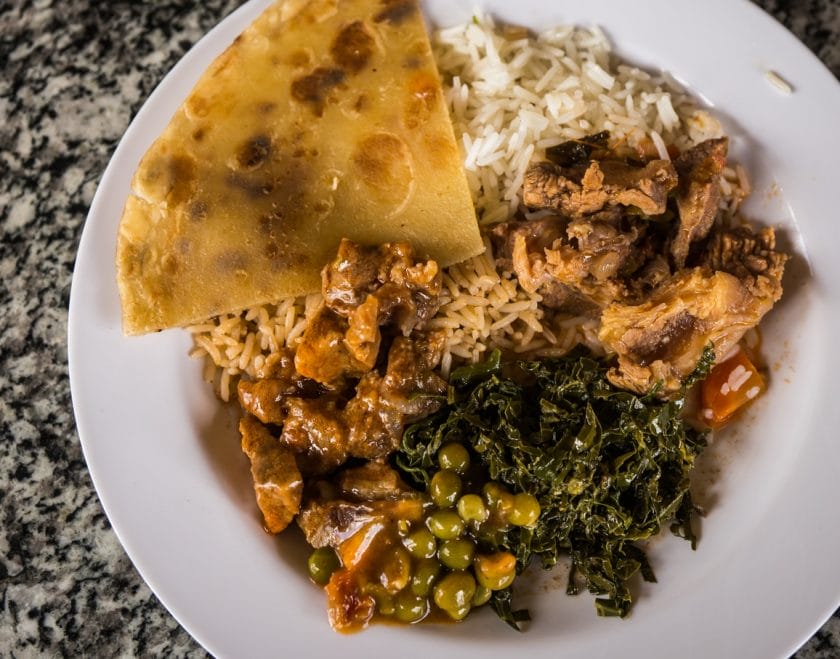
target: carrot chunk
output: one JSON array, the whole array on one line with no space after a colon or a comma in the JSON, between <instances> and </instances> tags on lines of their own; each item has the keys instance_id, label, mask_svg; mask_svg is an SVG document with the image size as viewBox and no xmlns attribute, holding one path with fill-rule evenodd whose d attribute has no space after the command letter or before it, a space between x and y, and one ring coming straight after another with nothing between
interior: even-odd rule
<instances>
[{"instance_id":1,"label":"carrot chunk","mask_svg":"<svg viewBox=\"0 0 840 659\"><path fill-rule=\"evenodd\" d=\"M702 385L701 392L703 421L714 427L721 427L739 410L763 393L766 388L765 380L750 360L744 350L738 350L735 355L715 366Z\"/></svg>"}]
</instances>

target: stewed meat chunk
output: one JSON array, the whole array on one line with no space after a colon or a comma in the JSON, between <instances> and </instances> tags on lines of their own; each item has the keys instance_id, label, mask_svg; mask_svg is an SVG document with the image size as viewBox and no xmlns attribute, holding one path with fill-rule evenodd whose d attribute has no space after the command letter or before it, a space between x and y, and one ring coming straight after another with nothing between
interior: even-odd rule
<instances>
[{"instance_id":1,"label":"stewed meat chunk","mask_svg":"<svg viewBox=\"0 0 840 659\"><path fill-rule=\"evenodd\" d=\"M365 300L382 283L379 279L380 270L383 255L380 247L363 245L343 238L334 260L322 270L322 292L330 309L345 317Z\"/></svg>"},{"instance_id":2,"label":"stewed meat chunk","mask_svg":"<svg viewBox=\"0 0 840 659\"><path fill-rule=\"evenodd\" d=\"M280 440L299 455L298 460L303 472L308 475L328 473L346 461L348 456L347 439L347 431L335 399L330 396L324 396L314 399L290 398L285 401L286 418Z\"/></svg>"},{"instance_id":3,"label":"stewed meat chunk","mask_svg":"<svg viewBox=\"0 0 840 659\"><path fill-rule=\"evenodd\" d=\"M339 394L322 390L315 396L307 397L299 395L299 387L280 379L240 383L240 401L244 409L264 422L283 426L278 442L294 453L301 471L307 475L320 475L332 472L350 457L374 460L386 457L397 448L405 425L439 409L446 391L446 382L434 372L441 358L445 339L439 332L410 339L399 336L394 339L390 349L384 375L372 370L364 375L356 385L354 394L348 401Z\"/></svg>"},{"instance_id":4,"label":"stewed meat chunk","mask_svg":"<svg viewBox=\"0 0 840 659\"><path fill-rule=\"evenodd\" d=\"M349 318L371 296L378 298L378 324L394 323L404 335L408 335L413 328L432 317L438 308L438 299L441 289L441 274L436 262L416 260L410 244L402 242L388 243L375 247L362 246L344 238L333 262L324 269L322 275L322 290L327 306L340 315Z\"/></svg>"},{"instance_id":5,"label":"stewed meat chunk","mask_svg":"<svg viewBox=\"0 0 840 659\"><path fill-rule=\"evenodd\" d=\"M345 337L348 327L347 321L324 304L315 314L308 324L295 356L295 367L299 374L326 385L337 385L347 377L359 377L369 370L367 363L358 360L345 342Z\"/></svg>"},{"instance_id":6,"label":"stewed meat chunk","mask_svg":"<svg viewBox=\"0 0 840 659\"><path fill-rule=\"evenodd\" d=\"M389 351L386 372L384 377L375 372L368 373L358 384L355 397L346 405L345 418L349 431L349 450L355 456L373 459L385 457L398 447L405 425L439 409L446 389L446 382L432 370L438 365L442 352L444 337L440 334L432 334L423 341L396 337Z\"/></svg>"},{"instance_id":7,"label":"stewed meat chunk","mask_svg":"<svg viewBox=\"0 0 840 659\"><path fill-rule=\"evenodd\" d=\"M676 268L681 268L685 265L692 243L701 240L707 236L717 215L720 198L719 178L725 167L728 145L727 137L707 140L680 154L674 161L679 180L676 197L676 201L679 214L679 224L670 245L670 249Z\"/></svg>"},{"instance_id":8,"label":"stewed meat chunk","mask_svg":"<svg viewBox=\"0 0 840 659\"><path fill-rule=\"evenodd\" d=\"M778 300L782 293L781 281L785 264L790 256L776 250L775 231L769 227L756 231L746 225L729 230L720 230L713 233L708 242L701 258L704 265L713 269L727 272L737 277L754 293Z\"/></svg>"},{"instance_id":9,"label":"stewed meat chunk","mask_svg":"<svg viewBox=\"0 0 840 659\"><path fill-rule=\"evenodd\" d=\"M241 408L255 417L262 423L280 425L285 421L286 417L284 402L285 398L296 394L297 390L294 385L280 379L263 379L254 381L246 380L240 380L237 387L238 396Z\"/></svg>"},{"instance_id":10,"label":"stewed meat chunk","mask_svg":"<svg viewBox=\"0 0 840 659\"><path fill-rule=\"evenodd\" d=\"M639 246L646 230L645 221L634 217L627 217L618 209L612 208L569 220L556 216L527 221L510 222L495 227L494 234L502 243L503 264L508 262L525 290L543 295L545 305L555 309L578 313L591 313L612 301L624 299L629 291L624 279L638 268L648 256Z\"/></svg>"},{"instance_id":11,"label":"stewed meat chunk","mask_svg":"<svg viewBox=\"0 0 840 659\"><path fill-rule=\"evenodd\" d=\"M391 500L403 498L413 491L404 482L396 471L383 461L369 461L360 466L342 470L337 477L336 482L343 496L358 500Z\"/></svg>"},{"instance_id":12,"label":"stewed meat chunk","mask_svg":"<svg viewBox=\"0 0 840 659\"><path fill-rule=\"evenodd\" d=\"M362 458L373 459L385 457L395 450L399 444L404 426L404 416L401 411L392 405L385 390L383 379L377 372L370 372L360 380L354 397L346 406L345 417L349 430L349 446L352 454Z\"/></svg>"},{"instance_id":13,"label":"stewed meat chunk","mask_svg":"<svg viewBox=\"0 0 840 659\"><path fill-rule=\"evenodd\" d=\"M375 366L381 342L381 327L388 325L396 327L405 337L432 317L438 309L442 280L436 261L416 261L409 243L388 243L375 248L362 246L345 239L341 244L336 259L322 270L322 289L324 304L309 322L295 359L295 365L299 374L331 386L339 385L347 378L360 378Z\"/></svg>"},{"instance_id":14,"label":"stewed meat chunk","mask_svg":"<svg viewBox=\"0 0 840 659\"><path fill-rule=\"evenodd\" d=\"M287 527L299 511L303 492L303 481L295 459L294 453L269 432L260 422L248 415L240 420L241 445L243 452L249 457L257 503L263 515L266 530L271 533L278 533Z\"/></svg>"},{"instance_id":15,"label":"stewed meat chunk","mask_svg":"<svg viewBox=\"0 0 840 659\"><path fill-rule=\"evenodd\" d=\"M577 165L565 168L546 161L536 163L530 166L526 172L523 187L523 201L530 208L558 210L569 216L587 215L601 210L609 206L634 206L647 215L658 215L665 212L668 192L677 186L677 175L671 162L666 160L653 160L640 167L615 160L593 161L586 165Z\"/></svg>"},{"instance_id":16,"label":"stewed meat chunk","mask_svg":"<svg viewBox=\"0 0 840 659\"><path fill-rule=\"evenodd\" d=\"M722 358L739 341L746 331L756 326L782 295L781 282L787 255L775 251L775 237L772 229L767 228L756 234L746 226L732 231L719 231L711 238L704 258L705 266L681 271L656 288L643 303L634 305L617 303L607 306L602 315L599 337L606 347L618 355L618 365L609 374L611 381L618 386L642 393L661 382L664 394L677 391L683 381L695 368L706 346L713 344L716 359Z\"/></svg>"},{"instance_id":17,"label":"stewed meat chunk","mask_svg":"<svg viewBox=\"0 0 840 659\"><path fill-rule=\"evenodd\" d=\"M440 397L447 391L447 383L435 371L442 357L446 339L445 335L438 331L412 338L397 337L390 348L384 380L384 387L391 404L407 416L407 421L414 421L436 411L441 405Z\"/></svg>"},{"instance_id":18,"label":"stewed meat chunk","mask_svg":"<svg viewBox=\"0 0 840 659\"><path fill-rule=\"evenodd\" d=\"M280 425L285 421L286 413L284 402L289 397L315 398L326 392L325 388L316 381L302 376L294 368L294 353L288 349L284 349L270 355L259 367L256 380L241 379L237 387L238 397L241 408L259 419L262 423Z\"/></svg>"},{"instance_id":19,"label":"stewed meat chunk","mask_svg":"<svg viewBox=\"0 0 840 659\"><path fill-rule=\"evenodd\" d=\"M395 593L407 584L397 575L406 571L392 568L391 561L399 562L403 554L392 550L401 546L398 523L415 522L422 518L427 503L423 496L404 484L397 473L382 462L372 462L362 467L345 470L337 478L340 491L336 492L332 483L318 483L314 489L317 493L303 507L297 521L307 541L315 548L331 546L340 557L342 567L333 573L326 587L328 611L331 625L338 631L351 631L364 628L373 616L375 602L370 594L372 584L389 593ZM383 574L394 574L394 581L384 580Z\"/></svg>"},{"instance_id":20,"label":"stewed meat chunk","mask_svg":"<svg viewBox=\"0 0 840 659\"><path fill-rule=\"evenodd\" d=\"M297 521L310 545L316 548L330 546L337 549L348 539L373 522L383 523L402 519L401 515L406 514L411 518L421 515L423 502L421 494L407 486L396 471L383 462L373 461L362 466L342 470L334 480L340 489L336 492L332 482L324 484L323 488L314 487L315 494L303 506Z\"/></svg>"}]
</instances>

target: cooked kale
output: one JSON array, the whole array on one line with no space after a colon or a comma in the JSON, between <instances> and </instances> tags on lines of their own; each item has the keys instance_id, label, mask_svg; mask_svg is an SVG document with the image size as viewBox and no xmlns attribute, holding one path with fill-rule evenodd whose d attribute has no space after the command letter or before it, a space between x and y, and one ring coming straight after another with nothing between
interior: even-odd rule
<instances>
[{"instance_id":1,"label":"cooked kale","mask_svg":"<svg viewBox=\"0 0 840 659\"><path fill-rule=\"evenodd\" d=\"M659 534L662 524L671 522L671 531L695 543L690 521L694 510L689 491L689 478L693 463L705 443L705 435L683 422L684 398L662 401L652 393L642 396L617 389L606 380L607 365L581 353L563 358L502 364L496 353L487 362L455 371L450 378L449 404L434 415L407 428L395 461L406 476L422 487L436 468L435 455L441 445L455 440L469 447L475 460L483 465L491 479L505 483L511 490L529 492L538 498L542 511L535 528L512 527L497 536L498 547L516 554L519 572L537 557L544 568L550 568L564 555L571 557L572 569L567 592L576 594L580 580L596 598L596 611L601 615L625 616L631 608L630 578L638 572L646 581L655 581L653 571L637 542ZM512 610L510 590L494 594L492 606L504 620L515 627L528 613ZM697 372L707 370L707 358Z\"/></svg>"}]
</instances>

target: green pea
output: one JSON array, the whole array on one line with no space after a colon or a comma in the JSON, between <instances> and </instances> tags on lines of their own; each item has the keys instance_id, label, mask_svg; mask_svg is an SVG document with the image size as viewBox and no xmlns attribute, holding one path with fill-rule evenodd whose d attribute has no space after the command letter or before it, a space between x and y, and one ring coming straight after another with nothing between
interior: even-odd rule
<instances>
[{"instance_id":1,"label":"green pea","mask_svg":"<svg viewBox=\"0 0 840 659\"><path fill-rule=\"evenodd\" d=\"M422 559L416 564L410 584L410 589L413 594L420 596L427 596L430 592L441 571L441 566L440 562L434 559Z\"/></svg>"},{"instance_id":2,"label":"green pea","mask_svg":"<svg viewBox=\"0 0 840 659\"><path fill-rule=\"evenodd\" d=\"M407 623L412 623L420 621L428 614L429 608L429 603L426 597L413 594L411 591L405 590L397 595L395 602L395 617L402 622Z\"/></svg>"},{"instance_id":3,"label":"green pea","mask_svg":"<svg viewBox=\"0 0 840 659\"><path fill-rule=\"evenodd\" d=\"M324 547L315 550L310 555L307 562L309 575L312 580L317 584L324 585L328 583L333 572L341 567L340 561L334 550L330 547Z\"/></svg>"},{"instance_id":4,"label":"green pea","mask_svg":"<svg viewBox=\"0 0 840 659\"><path fill-rule=\"evenodd\" d=\"M448 469L458 474L462 474L466 472L470 465L470 453L460 444L453 444L445 444L438 449L438 463L441 469Z\"/></svg>"},{"instance_id":5,"label":"green pea","mask_svg":"<svg viewBox=\"0 0 840 659\"><path fill-rule=\"evenodd\" d=\"M443 470L434 474L431 480L429 490L432 500L439 508L447 508L454 505L461 493L462 485L460 477L453 471L447 470Z\"/></svg>"},{"instance_id":6,"label":"green pea","mask_svg":"<svg viewBox=\"0 0 840 659\"><path fill-rule=\"evenodd\" d=\"M471 605L468 604L462 607L452 610L446 611L447 615L453 620L458 621L463 620L469 613L471 609Z\"/></svg>"},{"instance_id":7,"label":"green pea","mask_svg":"<svg viewBox=\"0 0 840 659\"><path fill-rule=\"evenodd\" d=\"M437 548L437 543L433 534L427 528L421 527L411 533L403 539L403 543L406 548L413 557L420 559L432 558L436 554Z\"/></svg>"},{"instance_id":8,"label":"green pea","mask_svg":"<svg viewBox=\"0 0 840 659\"><path fill-rule=\"evenodd\" d=\"M481 497L476 494L466 494L459 499L457 505L457 511L461 518L467 523L472 522L478 525L486 521L489 515L489 513Z\"/></svg>"},{"instance_id":9,"label":"green pea","mask_svg":"<svg viewBox=\"0 0 840 659\"><path fill-rule=\"evenodd\" d=\"M456 443L450 443L441 447L438 452L438 461L442 470L450 470L460 474L465 473L470 463L469 453L463 445Z\"/></svg>"},{"instance_id":10,"label":"green pea","mask_svg":"<svg viewBox=\"0 0 840 659\"><path fill-rule=\"evenodd\" d=\"M396 609L394 597L388 594L379 593L373 596L376 601L377 610L381 615L388 616L394 615Z\"/></svg>"},{"instance_id":11,"label":"green pea","mask_svg":"<svg viewBox=\"0 0 840 659\"><path fill-rule=\"evenodd\" d=\"M448 510L438 510L433 513L427 518L426 523L428 528L434 536L442 540L451 540L460 536L464 531L464 522L455 511Z\"/></svg>"},{"instance_id":12,"label":"green pea","mask_svg":"<svg viewBox=\"0 0 840 659\"><path fill-rule=\"evenodd\" d=\"M469 572L456 571L448 574L439 581L434 587L434 603L454 619L460 620L468 613L476 590L476 580Z\"/></svg>"},{"instance_id":13,"label":"green pea","mask_svg":"<svg viewBox=\"0 0 840 659\"><path fill-rule=\"evenodd\" d=\"M474 570L476 579L480 585L493 591L502 590L508 587L513 583L515 576L516 560L512 553L506 552L498 552L493 554L476 556L474 562Z\"/></svg>"},{"instance_id":14,"label":"green pea","mask_svg":"<svg viewBox=\"0 0 840 659\"><path fill-rule=\"evenodd\" d=\"M447 540L442 543L438 551L438 556L442 564L450 569L463 570L471 566L475 550L475 545L470 540L459 538L460 539Z\"/></svg>"},{"instance_id":15,"label":"green pea","mask_svg":"<svg viewBox=\"0 0 840 659\"><path fill-rule=\"evenodd\" d=\"M501 484L494 482L488 482L483 487L484 496L490 510L506 518L506 516L513 504L513 496Z\"/></svg>"},{"instance_id":16,"label":"green pea","mask_svg":"<svg viewBox=\"0 0 840 659\"><path fill-rule=\"evenodd\" d=\"M508 514L508 519L510 523L516 526L529 527L535 525L540 514L541 510L539 502L533 495L526 493L519 493L513 496L513 504Z\"/></svg>"},{"instance_id":17,"label":"green pea","mask_svg":"<svg viewBox=\"0 0 840 659\"><path fill-rule=\"evenodd\" d=\"M492 594L492 591L481 584L477 584L475 593L472 600L472 606L477 607L486 604L489 600Z\"/></svg>"}]
</instances>

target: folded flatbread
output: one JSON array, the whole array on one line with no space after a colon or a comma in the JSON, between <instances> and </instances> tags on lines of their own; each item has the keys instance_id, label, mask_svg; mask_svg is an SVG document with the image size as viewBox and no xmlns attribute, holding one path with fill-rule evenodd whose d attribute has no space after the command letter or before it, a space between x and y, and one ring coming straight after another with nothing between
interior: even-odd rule
<instances>
[{"instance_id":1,"label":"folded flatbread","mask_svg":"<svg viewBox=\"0 0 840 659\"><path fill-rule=\"evenodd\" d=\"M204 321L212 316L319 290L319 270L330 260L343 237L369 244L406 240L444 266L480 253L483 246L423 20L416 0L289 0L273 4L212 64L138 166L120 224L116 262L125 333L137 334Z\"/></svg>"}]
</instances>

